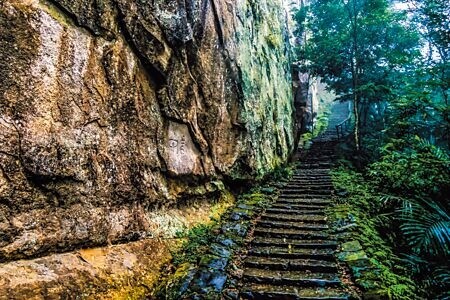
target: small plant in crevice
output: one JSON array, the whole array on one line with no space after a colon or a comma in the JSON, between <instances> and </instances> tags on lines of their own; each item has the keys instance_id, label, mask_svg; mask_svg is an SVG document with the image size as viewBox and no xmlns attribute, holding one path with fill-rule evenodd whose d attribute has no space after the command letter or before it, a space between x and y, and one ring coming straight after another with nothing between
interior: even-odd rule
<instances>
[{"instance_id":1,"label":"small plant in crevice","mask_svg":"<svg viewBox=\"0 0 450 300\"><path fill-rule=\"evenodd\" d=\"M270 180L275 181L279 181L284 179L288 179L292 177L294 173L294 170L292 165L288 165L290 166L277 166L273 171L270 176Z\"/></svg>"}]
</instances>

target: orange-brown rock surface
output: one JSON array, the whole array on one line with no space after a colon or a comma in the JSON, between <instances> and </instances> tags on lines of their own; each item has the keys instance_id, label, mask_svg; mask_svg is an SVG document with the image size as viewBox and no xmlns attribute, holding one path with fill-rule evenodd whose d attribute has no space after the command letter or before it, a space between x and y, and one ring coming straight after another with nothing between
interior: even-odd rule
<instances>
[{"instance_id":1,"label":"orange-brown rock surface","mask_svg":"<svg viewBox=\"0 0 450 300\"><path fill-rule=\"evenodd\" d=\"M8 261L85 247L138 239L148 236L153 207L175 204L184 199L213 193L223 187L221 183L262 177L287 159L293 147L293 129L288 36L285 12L280 1L206 0L169 1L151 0L1 0L0 8L0 261Z\"/></svg>"}]
</instances>

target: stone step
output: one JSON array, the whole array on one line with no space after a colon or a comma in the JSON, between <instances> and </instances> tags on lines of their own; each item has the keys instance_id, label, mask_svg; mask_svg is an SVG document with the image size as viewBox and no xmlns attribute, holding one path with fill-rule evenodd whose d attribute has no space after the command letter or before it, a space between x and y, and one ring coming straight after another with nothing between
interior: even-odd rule
<instances>
[{"instance_id":1,"label":"stone step","mask_svg":"<svg viewBox=\"0 0 450 300\"><path fill-rule=\"evenodd\" d=\"M336 154L332 148L334 148L333 146L331 149L326 147L326 146L318 144L314 144L312 148L310 149L317 150L314 152L310 151L305 154L305 157L310 157L329 156L336 156ZM322 147L324 148L321 148Z\"/></svg>"},{"instance_id":2,"label":"stone step","mask_svg":"<svg viewBox=\"0 0 450 300\"><path fill-rule=\"evenodd\" d=\"M329 229L328 225L322 224L306 223L300 222L278 221L274 221L260 220L256 223L258 227L273 228L284 228L288 229L309 230L314 230L318 231L325 230Z\"/></svg>"},{"instance_id":3,"label":"stone step","mask_svg":"<svg viewBox=\"0 0 450 300\"><path fill-rule=\"evenodd\" d=\"M300 166L303 164L316 164L320 165L327 166L327 167L333 164L333 160L330 157L326 156L315 156L313 157L304 157L300 159Z\"/></svg>"},{"instance_id":4,"label":"stone step","mask_svg":"<svg viewBox=\"0 0 450 300\"><path fill-rule=\"evenodd\" d=\"M296 168L299 169L315 169L313 170L320 169L329 169L334 165L331 163L302 163Z\"/></svg>"},{"instance_id":5,"label":"stone step","mask_svg":"<svg viewBox=\"0 0 450 300\"><path fill-rule=\"evenodd\" d=\"M318 197L305 198L295 197L286 197L282 198L279 198L276 203L276 204L280 204L305 205L314 205L321 206L325 207L331 204L332 202L329 197L318 198Z\"/></svg>"},{"instance_id":6,"label":"stone step","mask_svg":"<svg viewBox=\"0 0 450 300\"><path fill-rule=\"evenodd\" d=\"M292 179L286 184L305 185L333 185L332 182L333 181L329 178L318 178L320 179L314 178L310 178L309 176L305 176L305 178L303 179Z\"/></svg>"},{"instance_id":7,"label":"stone step","mask_svg":"<svg viewBox=\"0 0 450 300\"><path fill-rule=\"evenodd\" d=\"M330 168L317 168L309 170L301 169L297 169L293 176L297 175L312 174L318 176L323 175L321 176L326 175L330 176Z\"/></svg>"},{"instance_id":8,"label":"stone step","mask_svg":"<svg viewBox=\"0 0 450 300\"><path fill-rule=\"evenodd\" d=\"M337 156L331 152L327 150L328 151L318 149L316 151L318 152L314 153L306 153L305 156L301 157L300 160L307 160L309 159L320 160L324 162L329 162L336 158Z\"/></svg>"},{"instance_id":9,"label":"stone step","mask_svg":"<svg viewBox=\"0 0 450 300\"><path fill-rule=\"evenodd\" d=\"M310 164L313 165L319 169L323 169L330 168L333 164L334 163L330 160L327 160L323 161L317 160L309 162L310 161L304 161L300 160L300 168L304 165ZM312 159L311 157L310 159Z\"/></svg>"},{"instance_id":10,"label":"stone step","mask_svg":"<svg viewBox=\"0 0 450 300\"><path fill-rule=\"evenodd\" d=\"M263 269L276 270L302 271L321 272L337 272L337 267L336 263L328 261L323 260L305 259L289 259L283 258L263 257L249 256L244 259L244 264L246 267Z\"/></svg>"},{"instance_id":11,"label":"stone step","mask_svg":"<svg viewBox=\"0 0 450 300\"><path fill-rule=\"evenodd\" d=\"M289 181L288 185L292 184L299 185L332 185L332 183L331 179L312 179L308 178L306 179L294 179L290 181Z\"/></svg>"},{"instance_id":12,"label":"stone step","mask_svg":"<svg viewBox=\"0 0 450 300\"><path fill-rule=\"evenodd\" d=\"M303 188L298 188L294 189L284 189L281 191L281 195L293 194L297 194L301 195L305 194L306 195L330 195L332 191L333 190L315 190Z\"/></svg>"},{"instance_id":13,"label":"stone step","mask_svg":"<svg viewBox=\"0 0 450 300\"><path fill-rule=\"evenodd\" d=\"M330 176L330 168L326 168L320 169L321 168L317 168L315 169L308 169L310 170L304 169L296 169L295 174L294 172L293 176L298 175L311 174L317 176L321 176L319 175L326 176Z\"/></svg>"},{"instance_id":14,"label":"stone step","mask_svg":"<svg viewBox=\"0 0 450 300\"><path fill-rule=\"evenodd\" d=\"M302 185L311 186L309 185L318 186L333 186L333 183L329 180L324 179L318 180L305 179L303 180L292 180L287 184L290 185Z\"/></svg>"},{"instance_id":15,"label":"stone step","mask_svg":"<svg viewBox=\"0 0 450 300\"><path fill-rule=\"evenodd\" d=\"M327 173L311 173L313 172L308 173L305 169L304 172L293 175L291 180L312 180L310 181L317 180L330 180L331 182L331 176Z\"/></svg>"},{"instance_id":16,"label":"stone step","mask_svg":"<svg viewBox=\"0 0 450 300\"><path fill-rule=\"evenodd\" d=\"M271 246L290 247L298 248L319 249L336 249L338 245L336 241L330 240L305 240L282 238L273 238L255 237L251 242L253 246Z\"/></svg>"},{"instance_id":17,"label":"stone step","mask_svg":"<svg viewBox=\"0 0 450 300\"><path fill-rule=\"evenodd\" d=\"M270 207L273 208L283 209L296 210L320 210L325 208L327 206L321 205L314 205L307 203L309 204L300 204L284 203L280 203L276 202Z\"/></svg>"},{"instance_id":18,"label":"stone step","mask_svg":"<svg viewBox=\"0 0 450 300\"><path fill-rule=\"evenodd\" d=\"M311 159L301 160L298 165L297 170L301 170L306 168L303 166L306 166L311 165L309 166L314 166L314 170L315 168L322 169L327 169L331 168L334 164L334 162L328 159L315 159L309 158Z\"/></svg>"},{"instance_id":19,"label":"stone step","mask_svg":"<svg viewBox=\"0 0 450 300\"><path fill-rule=\"evenodd\" d=\"M315 195L307 194L303 195L289 194L283 194L285 195L280 195L279 199L330 199L330 195L326 195L314 194Z\"/></svg>"},{"instance_id":20,"label":"stone step","mask_svg":"<svg viewBox=\"0 0 450 300\"><path fill-rule=\"evenodd\" d=\"M303 230L303 231L292 229L276 228L272 228L258 227L254 229L254 235L257 236L275 238L303 239L317 239L321 240L330 238L329 234L325 232L316 231L312 230Z\"/></svg>"},{"instance_id":21,"label":"stone step","mask_svg":"<svg viewBox=\"0 0 450 300\"><path fill-rule=\"evenodd\" d=\"M262 220L285 221L299 222L312 223L326 223L327 219L326 216L322 215L282 215L276 214L264 213L260 216Z\"/></svg>"},{"instance_id":22,"label":"stone step","mask_svg":"<svg viewBox=\"0 0 450 300\"><path fill-rule=\"evenodd\" d=\"M304 248L288 247L290 246L284 247L274 246L270 247L264 246L266 247L254 247L247 252L249 256L275 257L288 258L296 258L311 259L335 261L334 250L329 248L321 249Z\"/></svg>"},{"instance_id":23,"label":"stone step","mask_svg":"<svg viewBox=\"0 0 450 300\"><path fill-rule=\"evenodd\" d=\"M250 282L264 284L264 283L276 285L296 285L304 287L326 287L339 286L341 282L337 274L331 273L315 273L296 271L276 271L250 268L245 270L244 269L243 278L246 282Z\"/></svg>"},{"instance_id":24,"label":"stone step","mask_svg":"<svg viewBox=\"0 0 450 300\"><path fill-rule=\"evenodd\" d=\"M290 190L297 191L295 190L304 191L310 191L308 190L315 191L328 191L333 190L334 186L331 184L317 184L313 182L312 182L308 184L304 184L290 183L284 187L284 190Z\"/></svg>"},{"instance_id":25,"label":"stone step","mask_svg":"<svg viewBox=\"0 0 450 300\"><path fill-rule=\"evenodd\" d=\"M243 299L258 299L263 300L267 299L276 300L348 300L349 298L348 294L341 289L337 288L332 289L328 288L323 288L319 289L315 288L303 288L296 286L283 286L263 284L255 284L247 284L240 292L239 297Z\"/></svg>"},{"instance_id":26,"label":"stone step","mask_svg":"<svg viewBox=\"0 0 450 300\"><path fill-rule=\"evenodd\" d=\"M272 206L265 211L266 213L275 214L281 214L300 215L324 215L325 213L324 208L312 210L311 209L307 210L302 210L290 208L277 208Z\"/></svg>"}]
</instances>

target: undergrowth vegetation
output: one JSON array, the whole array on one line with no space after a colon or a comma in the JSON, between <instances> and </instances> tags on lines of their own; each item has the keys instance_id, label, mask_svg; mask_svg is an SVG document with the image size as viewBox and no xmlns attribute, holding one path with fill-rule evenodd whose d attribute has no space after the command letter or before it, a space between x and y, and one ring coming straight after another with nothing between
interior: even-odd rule
<instances>
[{"instance_id":1,"label":"undergrowth vegetation","mask_svg":"<svg viewBox=\"0 0 450 300\"><path fill-rule=\"evenodd\" d=\"M389 299L414 299L416 292L416 287L413 281L408 274L405 264L402 261L394 252L392 245L387 242L383 237L382 233L384 230L384 217L379 215L379 196L371 185L366 182L362 175L346 167L342 166L332 172L333 182L335 186L338 190L344 191L344 196L339 198L339 202L333 209L333 214L337 214L341 217L348 218L357 225L351 233L351 238L356 240L361 244L369 259L371 267L356 279L356 283L365 290L369 291L374 290L384 295L388 295Z\"/></svg>"},{"instance_id":2,"label":"undergrowth vegetation","mask_svg":"<svg viewBox=\"0 0 450 300\"><path fill-rule=\"evenodd\" d=\"M450 258L450 216L449 212L450 178L450 158L446 151L417 136L407 140L403 139L391 140L379 149L378 155L372 156L372 161L358 171L352 168L352 162L345 160L342 167L334 172L337 187L345 189L349 193L347 202L363 222L358 225L361 229L360 241L369 249L376 247L376 251L367 250L381 264L405 274L409 274L416 284L418 293L425 299L450 299L450 268L448 262ZM414 290L402 283L403 289L399 294L398 285L393 281L385 285L396 299L414 299L420 296L406 296ZM391 288L396 286L397 290Z\"/></svg>"},{"instance_id":3,"label":"undergrowth vegetation","mask_svg":"<svg viewBox=\"0 0 450 300\"><path fill-rule=\"evenodd\" d=\"M426 296L435 299L450 299L450 268L448 263L450 256L450 158L447 152L426 140L417 136L408 140L401 139L390 142L380 149L380 158L367 166L367 180L382 194L375 202L379 213L384 216L384 226L387 231L386 237L392 241L408 266L423 291L427 291Z\"/></svg>"}]
</instances>

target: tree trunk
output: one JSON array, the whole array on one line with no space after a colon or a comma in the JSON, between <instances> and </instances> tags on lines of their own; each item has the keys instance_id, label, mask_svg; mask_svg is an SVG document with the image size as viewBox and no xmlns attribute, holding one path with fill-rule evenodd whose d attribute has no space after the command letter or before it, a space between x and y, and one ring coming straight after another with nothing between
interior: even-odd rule
<instances>
[{"instance_id":1,"label":"tree trunk","mask_svg":"<svg viewBox=\"0 0 450 300\"><path fill-rule=\"evenodd\" d=\"M360 130L359 105L359 99L357 90L358 86L358 42L357 21L357 17L358 17L356 5L356 0L353 0L352 5L353 3L353 11L352 33L353 45L351 63L353 98L354 107L355 125L354 131L355 145L356 151L359 152L360 150Z\"/></svg>"}]
</instances>

